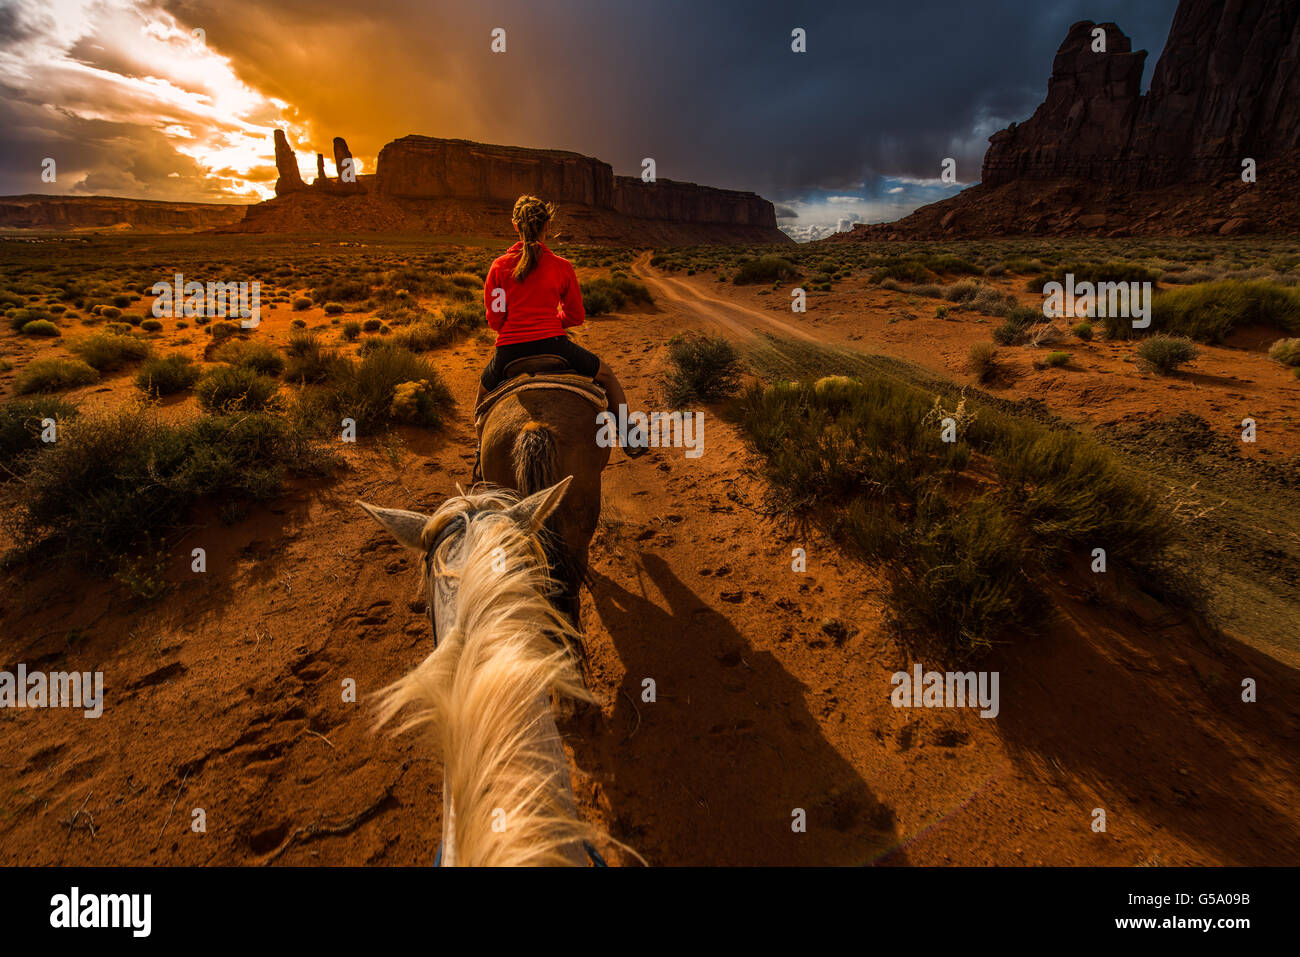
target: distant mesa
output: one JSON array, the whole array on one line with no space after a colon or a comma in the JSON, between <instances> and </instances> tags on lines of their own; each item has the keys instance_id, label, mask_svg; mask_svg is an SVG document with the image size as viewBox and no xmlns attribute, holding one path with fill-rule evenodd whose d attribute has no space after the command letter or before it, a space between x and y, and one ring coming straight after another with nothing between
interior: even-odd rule
<instances>
[{"instance_id":1,"label":"distant mesa","mask_svg":"<svg viewBox=\"0 0 1300 957\"><path fill-rule=\"evenodd\" d=\"M422 231L463 235L511 235L507 210L519 195L532 192L562 207L554 230L559 241L623 244L781 243L791 241L778 228L773 204L754 193L708 187L666 179L648 183L637 177L615 176L609 163L573 152L490 145L463 140L410 135L387 144L379 153L376 171L347 182L326 176L323 155L317 154L317 179L309 185L303 182L292 147L283 131L274 131L277 171L276 198L250 207L244 220L232 229L247 232L385 232ZM353 157L343 138L334 138L335 169L342 171Z\"/></svg>"},{"instance_id":2,"label":"distant mesa","mask_svg":"<svg viewBox=\"0 0 1300 957\"><path fill-rule=\"evenodd\" d=\"M243 219L247 207L243 205L169 202L98 196L59 196L28 194L0 197L0 229L79 233L127 232L186 233L212 230L235 225Z\"/></svg>"},{"instance_id":3,"label":"distant mesa","mask_svg":"<svg viewBox=\"0 0 1300 957\"><path fill-rule=\"evenodd\" d=\"M533 193L558 204L560 211L550 233L553 241L619 245L686 245L720 243L792 243L778 228L773 204L754 193L714 188L665 179L649 184L636 177L615 176L610 165L579 153L489 145L461 140L412 135L390 142L380 152L375 173L357 174L351 152L343 136L331 140L336 176L327 175L324 153L316 153L316 176L310 184L303 180L295 151L284 130L272 133L277 176L274 199L251 205L217 205L136 201L110 197L0 196L0 228L70 230L214 231L252 233L431 233L445 236L514 238L508 212L520 193Z\"/></svg>"},{"instance_id":4,"label":"distant mesa","mask_svg":"<svg viewBox=\"0 0 1300 957\"><path fill-rule=\"evenodd\" d=\"M833 240L1033 234L1138 235L1300 231L1300 4L1293 0L1181 0L1147 94L1139 92L1146 51L1135 51L1116 23L1074 23L1056 54L1044 101L1029 119L994 134L984 158L980 183L953 198L926 206L896 223L857 227ZM1255 162L1256 183L1242 182L1243 160ZM1094 30L1104 33L1105 52L1093 52Z\"/></svg>"}]
</instances>

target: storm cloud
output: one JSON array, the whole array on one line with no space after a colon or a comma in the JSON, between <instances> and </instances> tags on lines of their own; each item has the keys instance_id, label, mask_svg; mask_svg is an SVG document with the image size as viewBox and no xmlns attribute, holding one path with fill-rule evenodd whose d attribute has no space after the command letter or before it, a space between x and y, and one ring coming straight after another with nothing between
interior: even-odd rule
<instances>
[{"instance_id":1,"label":"storm cloud","mask_svg":"<svg viewBox=\"0 0 1300 957\"><path fill-rule=\"evenodd\" d=\"M454 3L423 0L275 0L0 0L0 122L4 123L0 192L90 192L150 198L247 201L267 195L274 178L270 129L287 127L308 180L314 175L314 151L330 154L330 139L342 134L367 170L386 141L411 133L580 152L600 157L622 174L639 174L643 157L655 158L658 176L761 192L804 226L888 218L946 192L934 186L944 157L954 157L960 183L976 181L989 134L1030 114L1043 96L1053 54L1072 22L1113 20L1149 53L1147 78L1167 34L1177 0L1042 0L791 3L764 2L611 4L604 1ZM40 182L44 157L58 158L58 183ZM791 52L791 31L806 31L807 53ZM505 53L491 51L492 30L505 30Z\"/></svg>"}]
</instances>

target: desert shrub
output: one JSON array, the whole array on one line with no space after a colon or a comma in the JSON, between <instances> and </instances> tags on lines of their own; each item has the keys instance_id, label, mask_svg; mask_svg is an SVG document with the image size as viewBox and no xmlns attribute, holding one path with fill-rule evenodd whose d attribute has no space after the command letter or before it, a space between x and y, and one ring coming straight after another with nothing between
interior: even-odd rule
<instances>
[{"instance_id":1,"label":"desert shrub","mask_svg":"<svg viewBox=\"0 0 1300 957\"><path fill-rule=\"evenodd\" d=\"M364 331L370 333L379 331L382 325L381 319L371 317L365 320L362 327Z\"/></svg>"},{"instance_id":2,"label":"desert shrub","mask_svg":"<svg viewBox=\"0 0 1300 957\"><path fill-rule=\"evenodd\" d=\"M691 335L673 337L669 343L669 368L664 376L665 394L668 404L675 407L694 401L708 402L721 400L735 394L739 388L744 368L740 355L730 341L720 336Z\"/></svg>"},{"instance_id":3,"label":"desert shrub","mask_svg":"<svg viewBox=\"0 0 1300 957\"><path fill-rule=\"evenodd\" d=\"M1079 322L1072 327L1071 332L1079 339L1085 341L1091 340L1093 335L1093 326L1088 322Z\"/></svg>"},{"instance_id":4,"label":"desert shrub","mask_svg":"<svg viewBox=\"0 0 1300 957\"><path fill-rule=\"evenodd\" d=\"M228 366L219 366L207 370L200 378L195 388L195 393L202 408L208 411L223 414L241 412L255 412L277 407L279 384L275 379L258 374L254 369Z\"/></svg>"},{"instance_id":5,"label":"desert shrub","mask_svg":"<svg viewBox=\"0 0 1300 957\"><path fill-rule=\"evenodd\" d=\"M69 343L69 351L100 372L112 372L127 364L149 358L149 343L134 335L117 333L110 327L102 332L90 334Z\"/></svg>"},{"instance_id":6,"label":"desert shrub","mask_svg":"<svg viewBox=\"0 0 1300 957\"><path fill-rule=\"evenodd\" d=\"M923 264L912 259L896 259L877 268L871 273L871 281L880 285L886 280L891 280L918 284L927 282L930 277L930 273Z\"/></svg>"},{"instance_id":7,"label":"desert shrub","mask_svg":"<svg viewBox=\"0 0 1300 957\"><path fill-rule=\"evenodd\" d=\"M435 345L443 345L470 334L485 326L484 313L481 306L473 303L447 307L431 324L436 331L438 339Z\"/></svg>"},{"instance_id":8,"label":"desert shrub","mask_svg":"<svg viewBox=\"0 0 1300 957\"><path fill-rule=\"evenodd\" d=\"M284 368L284 360L277 350L263 342L235 339L231 339L221 344L211 355L214 360L235 366L249 368L262 375L278 376Z\"/></svg>"},{"instance_id":9,"label":"desert shrub","mask_svg":"<svg viewBox=\"0 0 1300 957\"><path fill-rule=\"evenodd\" d=\"M412 352L425 352L446 341L441 329L431 323L416 323L403 328L392 336L391 343ZM387 345L384 340L372 338L363 343L362 354L367 354L375 348Z\"/></svg>"},{"instance_id":10,"label":"desert shrub","mask_svg":"<svg viewBox=\"0 0 1300 957\"><path fill-rule=\"evenodd\" d=\"M98 372L86 362L74 359L46 358L31 361L19 374L15 381L14 386L16 392L23 395L38 392L54 392L90 384L98 380Z\"/></svg>"},{"instance_id":11,"label":"desert shrub","mask_svg":"<svg viewBox=\"0 0 1300 957\"><path fill-rule=\"evenodd\" d=\"M1010 345L1022 342L1027 338L1030 327L1042 319L1042 315L1027 307L1018 307L1010 311L1003 322L994 328L992 335L994 342L1003 345Z\"/></svg>"},{"instance_id":12,"label":"desert shrub","mask_svg":"<svg viewBox=\"0 0 1300 957\"><path fill-rule=\"evenodd\" d=\"M325 303L324 312L329 315L334 315L342 313L344 309L343 305L338 302L331 301Z\"/></svg>"},{"instance_id":13,"label":"desert shrub","mask_svg":"<svg viewBox=\"0 0 1300 957\"><path fill-rule=\"evenodd\" d=\"M132 302L132 296L125 294L116 294L109 299L114 307L123 308L127 307Z\"/></svg>"},{"instance_id":14,"label":"desert shrub","mask_svg":"<svg viewBox=\"0 0 1300 957\"><path fill-rule=\"evenodd\" d=\"M999 369L996 357L996 348L992 343L978 342L973 344L968 352L967 361L967 368L982 383L990 381L996 376Z\"/></svg>"},{"instance_id":15,"label":"desert shrub","mask_svg":"<svg viewBox=\"0 0 1300 957\"><path fill-rule=\"evenodd\" d=\"M48 321L51 315L45 308L19 308L11 312L8 317L12 330L20 332L29 323L39 321Z\"/></svg>"},{"instance_id":16,"label":"desert shrub","mask_svg":"<svg viewBox=\"0 0 1300 957\"><path fill-rule=\"evenodd\" d=\"M1071 355L1067 352L1058 350L1048 353L1042 360L1045 365L1051 367L1060 367L1068 364Z\"/></svg>"},{"instance_id":17,"label":"desert shrub","mask_svg":"<svg viewBox=\"0 0 1300 957\"><path fill-rule=\"evenodd\" d=\"M122 312L120 308L113 306L104 306L98 314L107 320L117 320L122 317Z\"/></svg>"},{"instance_id":18,"label":"desert shrub","mask_svg":"<svg viewBox=\"0 0 1300 957\"><path fill-rule=\"evenodd\" d=\"M1137 355L1144 365L1160 374L1169 375L1175 372L1181 366L1197 357L1199 351L1190 339L1164 335L1157 335L1144 340L1138 348Z\"/></svg>"},{"instance_id":19,"label":"desert shrub","mask_svg":"<svg viewBox=\"0 0 1300 957\"><path fill-rule=\"evenodd\" d=\"M309 297L298 297L292 300L292 309L295 311L302 311L308 309L312 306L313 302Z\"/></svg>"},{"instance_id":20,"label":"desert shrub","mask_svg":"<svg viewBox=\"0 0 1300 957\"><path fill-rule=\"evenodd\" d=\"M1291 334L1300 333L1300 292L1268 281L1223 280L1163 292L1155 298L1153 306L1153 326L1165 334L1183 336L1200 342L1215 343L1222 341L1233 329L1251 325L1267 326Z\"/></svg>"},{"instance_id":21,"label":"desert shrub","mask_svg":"<svg viewBox=\"0 0 1300 957\"><path fill-rule=\"evenodd\" d=\"M289 357L285 367L285 378L294 382L317 383L325 381L340 373L346 366L346 362L336 348L325 344L316 332L297 330L290 334L288 348Z\"/></svg>"},{"instance_id":22,"label":"desert shrub","mask_svg":"<svg viewBox=\"0 0 1300 957\"><path fill-rule=\"evenodd\" d=\"M109 412L77 416L64 427L59 441L31 459L31 468L20 480L14 508L5 514L6 525L21 547L44 543L60 556L77 559L111 572L119 568L119 560L147 539L159 541L181 524L187 506L206 496L218 496L236 500L265 500L276 493L285 470L318 474L331 468L332 459L282 417L265 413L245 413L235 416L203 416L191 421L170 424L145 407L128 406Z\"/></svg>"},{"instance_id":23,"label":"desert shrub","mask_svg":"<svg viewBox=\"0 0 1300 957\"><path fill-rule=\"evenodd\" d=\"M343 338L347 341L354 341L359 338L362 330L362 325L360 321L356 320L348 320L342 323L341 330Z\"/></svg>"},{"instance_id":24,"label":"desert shrub","mask_svg":"<svg viewBox=\"0 0 1300 957\"><path fill-rule=\"evenodd\" d=\"M1128 569L1154 588L1175 565L1170 550L1177 540L1177 525L1148 487L1091 440L1067 429L1045 427L954 396L938 396L882 373L861 379L834 377L813 382L751 386L738 403L739 422L749 444L761 456L760 470L769 487L764 502L769 513L815 522L887 571L889 617L909 638L934 643L942 654L962 658L985 650L1010 630L1038 622L1044 605L1044 578L1065 556L1105 547L1113 570ZM999 487L972 497L952 479L975 455L989 463L999 478ZM957 443L943 443L938 422L950 416L959 423Z\"/></svg>"},{"instance_id":25,"label":"desert shrub","mask_svg":"<svg viewBox=\"0 0 1300 957\"><path fill-rule=\"evenodd\" d=\"M334 304L365 301L370 296L371 288L369 282L358 278L338 278L316 286L312 291L313 301L326 302L326 311L329 311L329 305ZM312 299L306 301L310 303Z\"/></svg>"},{"instance_id":26,"label":"desert shrub","mask_svg":"<svg viewBox=\"0 0 1300 957\"><path fill-rule=\"evenodd\" d=\"M134 380L136 386L151 397L170 395L192 387L200 376L200 371L194 361L187 356L178 353L162 358L152 358L143 362Z\"/></svg>"},{"instance_id":27,"label":"desert shrub","mask_svg":"<svg viewBox=\"0 0 1300 957\"><path fill-rule=\"evenodd\" d=\"M294 318L290 324L292 329L305 329L307 324L305 320L298 318Z\"/></svg>"},{"instance_id":28,"label":"desert shrub","mask_svg":"<svg viewBox=\"0 0 1300 957\"><path fill-rule=\"evenodd\" d=\"M631 279L624 274L615 274L610 281L613 287L623 296L625 301L635 303L648 305L652 303L653 299L648 287L643 283Z\"/></svg>"},{"instance_id":29,"label":"desert shrub","mask_svg":"<svg viewBox=\"0 0 1300 957\"><path fill-rule=\"evenodd\" d=\"M1088 262L1078 262L1072 264L1058 266L1040 273L1027 281L1026 287L1029 291L1041 293L1044 285L1050 282L1065 284L1067 274L1073 274L1075 286L1083 282L1104 283L1158 282L1159 274L1141 265L1125 262L1092 263Z\"/></svg>"},{"instance_id":30,"label":"desert shrub","mask_svg":"<svg viewBox=\"0 0 1300 957\"><path fill-rule=\"evenodd\" d=\"M154 333L162 331L163 327L163 323L156 319L146 319L141 322L141 327L144 331Z\"/></svg>"},{"instance_id":31,"label":"desert shrub","mask_svg":"<svg viewBox=\"0 0 1300 957\"><path fill-rule=\"evenodd\" d=\"M62 399L51 396L41 396L33 399L15 399L0 403L0 482L26 471L25 455L47 448L51 443L41 441L42 422L47 419L54 419L60 426L79 412L77 406Z\"/></svg>"},{"instance_id":32,"label":"desert shrub","mask_svg":"<svg viewBox=\"0 0 1300 957\"><path fill-rule=\"evenodd\" d=\"M1300 366L1300 338L1291 338L1287 339L1280 339L1273 343L1268 352L1269 357L1286 366Z\"/></svg>"},{"instance_id":33,"label":"desert shrub","mask_svg":"<svg viewBox=\"0 0 1300 957\"><path fill-rule=\"evenodd\" d=\"M753 259L741 261L732 281L735 285L766 284L784 281L798 275L798 268L786 258L775 255L767 255Z\"/></svg>"},{"instance_id":34,"label":"desert shrub","mask_svg":"<svg viewBox=\"0 0 1300 957\"><path fill-rule=\"evenodd\" d=\"M444 409L450 402L450 394L431 362L391 342L381 344L358 362L345 364L335 379L333 390L327 397L327 404L337 419L344 417L354 418L361 433L374 433L392 424L402 423L435 428L442 426Z\"/></svg>"},{"instance_id":35,"label":"desert shrub","mask_svg":"<svg viewBox=\"0 0 1300 957\"><path fill-rule=\"evenodd\" d=\"M909 294L933 298L943 298L948 288L931 282L907 287L899 286L899 291L904 291ZM882 288L889 288L895 281L887 280L881 284Z\"/></svg>"},{"instance_id":36,"label":"desert shrub","mask_svg":"<svg viewBox=\"0 0 1300 957\"><path fill-rule=\"evenodd\" d=\"M922 257L923 264L936 274L945 275L980 275L986 273L982 267L952 254L933 254Z\"/></svg>"},{"instance_id":37,"label":"desert shrub","mask_svg":"<svg viewBox=\"0 0 1300 957\"><path fill-rule=\"evenodd\" d=\"M25 335L43 337L56 337L62 334L55 324L47 320L34 320L25 324L22 328L21 332Z\"/></svg>"},{"instance_id":38,"label":"desert shrub","mask_svg":"<svg viewBox=\"0 0 1300 957\"><path fill-rule=\"evenodd\" d=\"M589 316L598 316L621 310L628 302L649 304L652 300L647 286L623 276L611 279L600 278L580 284L585 313ZM482 313L473 306L475 324L482 319Z\"/></svg>"},{"instance_id":39,"label":"desert shrub","mask_svg":"<svg viewBox=\"0 0 1300 957\"><path fill-rule=\"evenodd\" d=\"M942 294L950 301L963 304L971 301L983 290L989 287L982 283L971 280L962 280L943 289Z\"/></svg>"},{"instance_id":40,"label":"desert shrub","mask_svg":"<svg viewBox=\"0 0 1300 957\"><path fill-rule=\"evenodd\" d=\"M622 299L618 296L617 292L607 285L598 286L594 283L583 283L581 287L584 305L584 313L589 317L597 317L617 311L622 306Z\"/></svg>"}]
</instances>

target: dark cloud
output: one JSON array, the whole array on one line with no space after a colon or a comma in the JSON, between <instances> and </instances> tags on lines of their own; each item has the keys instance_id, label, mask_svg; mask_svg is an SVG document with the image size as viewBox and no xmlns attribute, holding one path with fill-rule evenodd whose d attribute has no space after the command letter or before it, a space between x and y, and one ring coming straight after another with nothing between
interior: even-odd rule
<instances>
[{"instance_id":1,"label":"dark cloud","mask_svg":"<svg viewBox=\"0 0 1300 957\"><path fill-rule=\"evenodd\" d=\"M659 176L751 190L788 202L818 189L883 199L881 177L934 180L945 157L956 158L961 182L975 181L990 132L1028 116L1043 97L1055 50L1073 21L1114 19L1149 54L1149 77L1178 0L1024 0L792 3L671 0L642 4L581 0L560 3L424 0L157 0L123 0L137 5L141 22L163 16L185 34L199 28L236 77L263 99L238 118L244 129L288 125L299 151L331 153L330 138L340 134L369 169L383 144L408 132L577 151L609 161L618 173L637 174L643 157L654 157ZM47 101L36 87L12 92L27 120L18 129L5 125L1 191L31 189L32 157L47 155L48 143L77 139L96 89L91 85ZM139 150L180 148L152 137L169 118L169 105L152 104L142 128L108 170L95 170L95 182L142 180L169 166L137 154ZM140 79L165 67L89 27L72 52L90 67ZM0 17L0 41L40 27L38 15L23 22L6 6ZM170 168L163 175L209 197L210 188L192 168ZM102 137L82 143L77 162L92 170ZM792 53L789 34L797 26L807 31L807 53ZM490 52L490 31L506 29L507 53ZM266 161L249 168L247 182L265 182ZM169 119L192 127L193 116ZM33 124L34 109L48 125Z\"/></svg>"}]
</instances>

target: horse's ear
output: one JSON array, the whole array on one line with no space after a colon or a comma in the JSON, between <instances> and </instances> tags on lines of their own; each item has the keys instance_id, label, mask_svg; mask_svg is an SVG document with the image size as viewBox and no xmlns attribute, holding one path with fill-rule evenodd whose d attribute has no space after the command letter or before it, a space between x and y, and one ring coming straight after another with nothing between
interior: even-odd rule
<instances>
[{"instance_id":1,"label":"horse's ear","mask_svg":"<svg viewBox=\"0 0 1300 957\"><path fill-rule=\"evenodd\" d=\"M558 506L573 479L571 474L552 486L535 493L510 508L506 513L531 534L541 528L544 521Z\"/></svg>"},{"instance_id":2,"label":"horse's ear","mask_svg":"<svg viewBox=\"0 0 1300 957\"><path fill-rule=\"evenodd\" d=\"M420 513L404 510L375 507L358 499L357 504L369 514L376 522L389 531L400 544L415 551L424 551L422 538L423 531L428 521L428 516Z\"/></svg>"}]
</instances>

